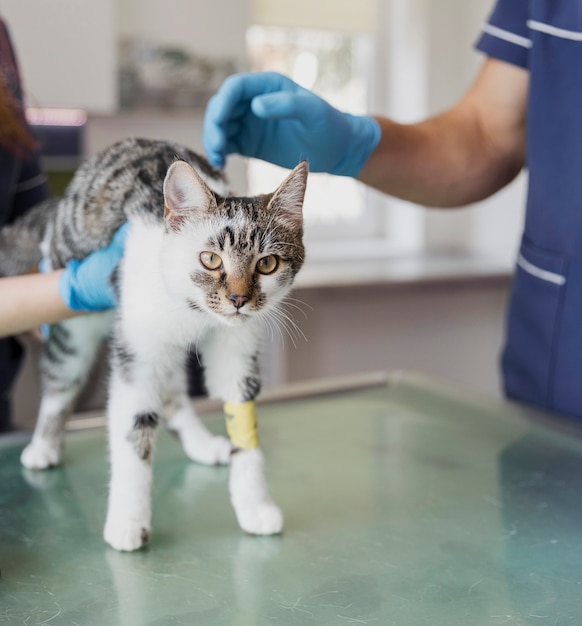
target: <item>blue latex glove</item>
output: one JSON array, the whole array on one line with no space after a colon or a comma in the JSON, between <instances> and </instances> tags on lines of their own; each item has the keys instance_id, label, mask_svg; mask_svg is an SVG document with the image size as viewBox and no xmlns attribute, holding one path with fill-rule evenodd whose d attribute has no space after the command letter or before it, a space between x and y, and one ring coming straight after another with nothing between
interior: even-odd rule
<instances>
[{"instance_id":1,"label":"blue latex glove","mask_svg":"<svg viewBox=\"0 0 582 626\"><path fill-rule=\"evenodd\" d=\"M381 133L379 124L371 117L350 115L339 111L320 98L283 75L269 72L263 73L235 74L226 79L218 91L210 100L206 110L203 128L203 143L210 163L216 167L223 167L228 154L235 153L264 160L289 168L295 167L300 160L308 159L310 171L349 176L356 176L379 141Z\"/></svg>"},{"instance_id":2,"label":"blue latex glove","mask_svg":"<svg viewBox=\"0 0 582 626\"><path fill-rule=\"evenodd\" d=\"M117 304L111 281L111 276L123 255L125 242L129 225L127 223L118 229L108 246L92 253L83 260L72 260L67 263L58 283L59 294L71 310L100 311L108 309Z\"/></svg>"}]
</instances>

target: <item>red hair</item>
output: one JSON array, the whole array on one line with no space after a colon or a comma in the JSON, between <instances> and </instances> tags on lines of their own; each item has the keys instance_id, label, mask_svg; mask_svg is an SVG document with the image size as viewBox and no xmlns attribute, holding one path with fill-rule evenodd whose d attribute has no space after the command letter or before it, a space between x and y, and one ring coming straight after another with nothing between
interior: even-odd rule
<instances>
[{"instance_id":1,"label":"red hair","mask_svg":"<svg viewBox=\"0 0 582 626\"><path fill-rule=\"evenodd\" d=\"M25 155L35 149L36 143L30 132L24 116L22 108L5 83L4 77L0 75L0 144L19 156Z\"/></svg>"}]
</instances>

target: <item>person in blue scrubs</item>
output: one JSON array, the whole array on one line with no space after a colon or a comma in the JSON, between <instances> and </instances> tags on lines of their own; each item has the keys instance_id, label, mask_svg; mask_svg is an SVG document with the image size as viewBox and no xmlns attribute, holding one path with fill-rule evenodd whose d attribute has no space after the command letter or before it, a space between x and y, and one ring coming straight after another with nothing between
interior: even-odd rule
<instances>
[{"instance_id":1,"label":"person in blue scrubs","mask_svg":"<svg viewBox=\"0 0 582 626\"><path fill-rule=\"evenodd\" d=\"M20 332L65 319L83 311L102 310L114 306L115 298L109 277L123 254L125 231L123 226L108 247L94 253L81 262L73 261L64 269L44 274L34 273L21 276L0 279L0 432L12 429L10 393L23 358L23 347L15 336ZM41 169L39 151L25 120L22 89L16 58L6 24L0 18L0 228L28 212L31 208L49 197L48 183Z\"/></svg>"},{"instance_id":2,"label":"person in blue scrubs","mask_svg":"<svg viewBox=\"0 0 582 626\"><path fill-rule=\"evenodd\" d=\"M526 166L529 172L526 218L509 304L502 364L504 387L508 397L543 408L582 418L582 79L582 3L577 0L498 0L475 47L487 55L472 85L460 100L442 113L416 124L402 125L384 117L353 116L339 111L282 75L271 73L238 74L228 78L209 102L205 115L203 134L204 147L212 164L221 168L230 152L258 158L291 168L301 159L308 159L311 170L353 177L385 193L421 204L444 207L461 206L483 199L506 185Z\"/></svg>"}]
</instances>

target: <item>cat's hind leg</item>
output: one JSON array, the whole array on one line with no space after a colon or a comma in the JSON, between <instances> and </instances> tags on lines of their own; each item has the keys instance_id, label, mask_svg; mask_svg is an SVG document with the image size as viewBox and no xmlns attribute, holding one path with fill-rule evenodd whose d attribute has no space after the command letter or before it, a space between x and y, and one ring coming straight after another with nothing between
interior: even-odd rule
<instances>
[{"instance_id":1,"label":"cat's hind leg","mask_svg":"<svg viewBox=\"0 0 582 626\"><path fill-rule=\"evenodd\" d=\"M164 414L167 428L178 437L187 456L193 461L207 465L228 464L232 447L225 437L213 435L200 420L195 411L191 400L187 394L187 384L184 370L178 368L172 372L164 394Z\"/></svg>"},{"instance_id":2,"label":"cat's hind leg","mask_svg":"<svg viewBox=\"0 0 582 626\"><path fill-rule=\"evenodd\" d=\"M38 420L30 443L21 454L21 464L30 469L41 470L60 464L63 454L65 421L70 414L77 398L87 379L100 345L109 333L112 319L110 313L99 313L70 319L51 326L41 354L40 365L42 392Z\"/></svg>"}]
</instances>

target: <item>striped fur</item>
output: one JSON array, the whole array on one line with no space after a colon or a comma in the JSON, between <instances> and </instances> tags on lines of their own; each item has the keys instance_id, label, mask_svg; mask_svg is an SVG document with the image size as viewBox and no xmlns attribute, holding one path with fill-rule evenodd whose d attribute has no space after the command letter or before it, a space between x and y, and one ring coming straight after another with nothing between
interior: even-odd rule
<instances>
[{"instance_id":1,"label":"striped fur","mask_svg":"<svg viewBox=\"0 0 582 626\"><path fill-rule=\"evenodd\" d=\"M304 258L302 208L307 176L307 164L299 164L275 192L251 198L228 196L225 178L185 146L156 140L126 139L83 163L60 201L48 203L0 234L4 255L0 257L0 273L16 273L39 261L41 251L48 269L62 267L72 258L80 259L107 244L118 227L129 220L125 254L113 278L119 298L118 311L78 317L52 326L41 359L43 394L35 436L22 454L23 465L39 470L62 462L64 422L87 378L100 344L111 337L108 413L111 477L108 515L104 533L106 541L119 550L139 549L150 535L150 493L152 460L158 424L164 422L179 438L190 459L209 464L229 462L231 449L228 440L210 434L198 419L187 396L184 366L189 347L195 346L203 361L209 393L231 403L254 400L260 391L259 352L264 330L278 321L277 307L290 290ZM239 451L231 464L230 493L239 524L245 531L262 535L281 531L282 515L269 496L264 476L261 451Z\"/></svg>"}]
</instances>

